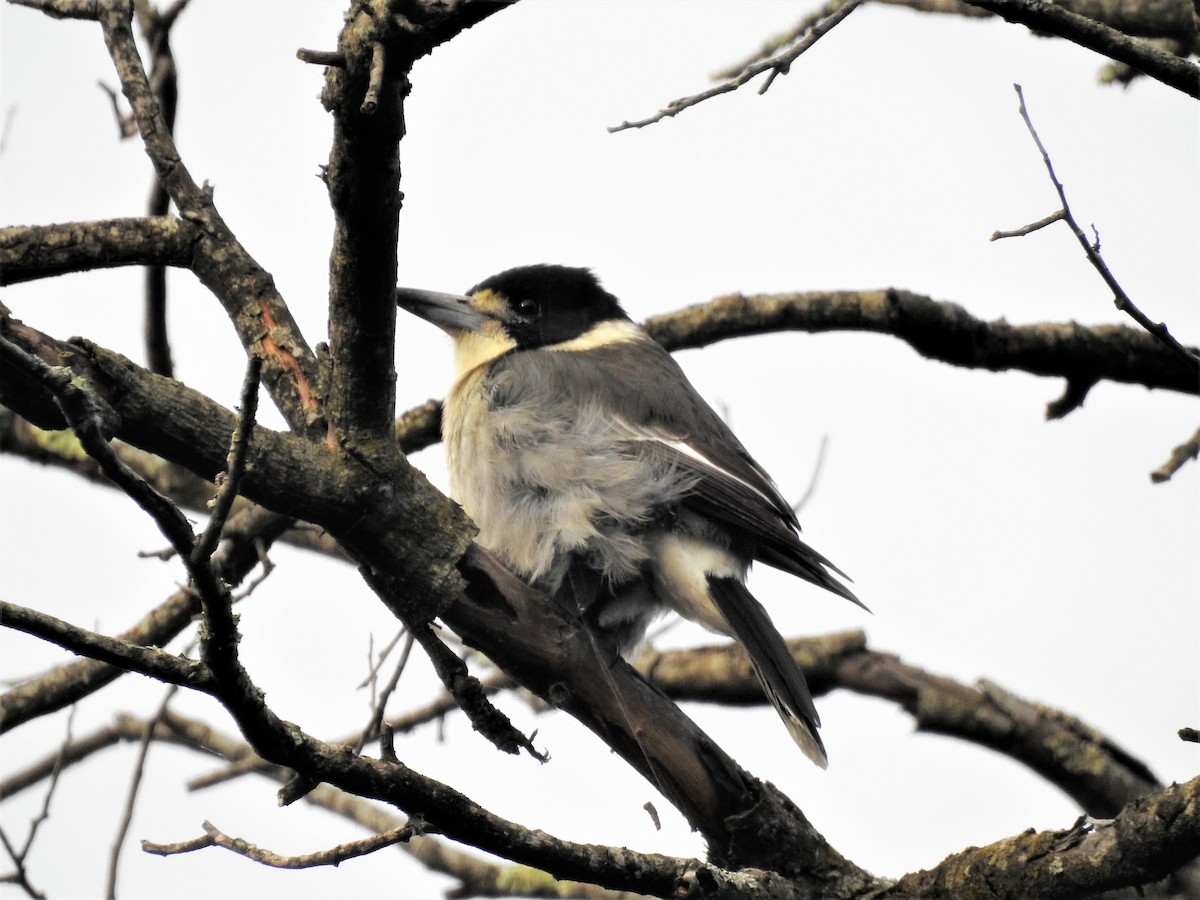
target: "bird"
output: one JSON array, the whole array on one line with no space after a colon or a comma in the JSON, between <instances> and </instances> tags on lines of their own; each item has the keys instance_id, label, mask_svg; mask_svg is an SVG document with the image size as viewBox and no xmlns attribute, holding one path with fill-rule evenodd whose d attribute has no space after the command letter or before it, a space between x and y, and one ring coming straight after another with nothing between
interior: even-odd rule
<instances>
[{"instance_id":1,"label":"bird","mask_svg":"<svg viewBox=\"0 0 1200 900\"><path fill-rule=\"evenodd\" d=\"M697 392L673 357L631 318L590 269L542 264L512 268L481 281L463 295L397 287L397 305L447 332L454 344L455 378L444 402L442 429L453 497L480 529L476 540L522 579L578 614L626 656L636 648L655 617L670 610L742 644L767 696L803 753L824 769L829 760L818 730L820 721L804 677L767 612L745 585L751 563L759 560L863 606L841 579L848 577L800 539L796 513L725 422Z\"/></svg>"}]
</instances>

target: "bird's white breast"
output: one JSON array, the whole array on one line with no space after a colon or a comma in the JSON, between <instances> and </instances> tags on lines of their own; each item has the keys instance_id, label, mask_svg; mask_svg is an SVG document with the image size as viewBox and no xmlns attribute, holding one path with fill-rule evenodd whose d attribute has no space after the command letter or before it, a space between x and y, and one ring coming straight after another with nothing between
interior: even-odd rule
<instances>
[{"instance_id":1,"label":"bird's white breast","mask_svg":"<svg viewBox=\"0 0 1200 900\"><path fill-rule=\"evenodd\" d=\"M634 578L651 554L647 532L651 521L691 486L680 473L630 449L627 431L602 408L573 398L507 396L503 405L489 405L488 365L465 372L456 382L446 400L443 423L453 495L480 528L479 542L498 554L517 573L551 591L556 588L573 554L585 554L589 565L614 584Z\"/></svg>"}]
</instances>

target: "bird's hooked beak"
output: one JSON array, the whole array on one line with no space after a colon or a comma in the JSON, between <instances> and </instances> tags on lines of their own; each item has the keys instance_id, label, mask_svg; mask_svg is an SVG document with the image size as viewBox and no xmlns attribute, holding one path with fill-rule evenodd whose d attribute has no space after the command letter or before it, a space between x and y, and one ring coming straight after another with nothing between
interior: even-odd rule
<instances>
[{"instance_id":1,"label":"bird's hooked beak","mask_svg":"<svg viewBox=\"0 0 1200 900\"><path fill-rule=\"evenodd\" d=\"M424 319L448 332L480 332L492 317L476 309L472 304L472 298L468 296L427 290L397 287L396 298L398 306Z\"/></svg>"}]
</instances>

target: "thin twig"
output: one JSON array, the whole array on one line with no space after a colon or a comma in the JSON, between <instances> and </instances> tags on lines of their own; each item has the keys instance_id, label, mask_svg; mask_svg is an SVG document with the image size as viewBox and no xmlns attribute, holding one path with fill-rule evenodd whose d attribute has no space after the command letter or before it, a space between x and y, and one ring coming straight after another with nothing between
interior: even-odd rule
<instances>
[{"instance_id":1,"label":"thin twig","mask_svg":"<svg viewBox=\"0 0 1200 900\"><path fill-rule=\"evenodd\" d=\"M262 361L259 357L250 354L241 392L238 425L233 434L227 458L227 470L219 480L219 487L213 502L213 511L208 524L192 550L192 564L208 563L220 540L222 532L236 498L244 470L256 416Z\"/></svg>"},{"instance_id":2,"label":"thin twig","mask_svg":"<svg viewBox=\"0 0 1200 900\"><path fill-rule=\"evenodd\" d=\"M1150 473L1150 478L1153 483L1163 483L1171 479L1174 474L1188 461L1200 458L1200 428L1187 441L1173 448L1169 457L1159 468Z\"/></svg>"},{"instance_id":3,"label":"thin twig","mask_svg":"<svg viewBox=\"0 0 1200 900\"><path fill-rule=\"evenodd\" d=\"M217 846L268 866L286 869L300 869L321 866L336 866L347 860L369 854L386 847L407 841L424 830L424 824L414 818L404 825L357 841L344 843L319 852L294 856L286 856L262 849L242 839L227 836L206 820L203 824L205 835L191 840L172 844L159 844L147 841L142 841L142 849L148 853L165 856Z\"/></svg>"},{"instance_id":4,"label":"thin twig","mask_svg":"<svg viewBox=\"0 0 1200 900\"><path fill-rule=\"evenodd\" d=\"M1065 218L1063 210L1059 209L1046 217L1017 229L1008 231L994 231L989 237L990 241L1016 237L1022 237Z\"/></svg>"},{"instance_id":5,"label":"thin twig","mask_svg":"<svg viewBox=\"0 0 1200 900\"><path fill-rule=\"evenodd\" d=\"M1171 350L1177 358L1189 366L1196 378L1200 380L1200 358L1193 354L1173 337L1164 323L1153 323L1132 301L1109 269L1099 252L1099 240L1090 241L1073 216L1066 197L1064 187L1057 177L1048 153L1033 124L1026 106L1021 84L1013 84L1014 89L1019 97L1019 112L1041 155L1050 178L1060 198L1062 218L1069 226L1090 262L1100 275L1113 293L1116 307L1125 312L1143 328Z\"/></svg>"},{"instance_id":6,"label":"thin twig","mask_svg":"<svg viewBox=\"0 0 1200 900\"><path fill-rule=\"evenodd\" d=\"M407 633L402 651L394 671L388 682L373 703L370 720L361 735L359 743L355 751L360 753L366 742L378 737L381 733L387 702L396 690L400 678L409 660L414 643L414 639L412 633Z\"/></svg>"},{"instance_id":7,"label":"thin twig","mask_svg":"<svg viewBox=\"0 0 1200 900\"><path fill-rule=\"evenodd\" d=\"M823 466L828 443L828 435L823 435L818 449L818 455L807 487L804 493L792 506L792 511L798 514L811 499L815 492Z\"/></svg>"},{"instance_id":8,"label":"thin twig","mask_svg":"<svg viewBox=\"0 0 1200 900\"><path fill-rule=\"evenodd\" d=\"M72 732L76 708L72 705L67 717L64 739L55 755L48 779L47 788L38 814L31 820L28 833L20 851L13 846L4 830L0 826L0 840L15 867L14 873L10 876L4 876L4 880L17 884L32 898L44 898L44 894L33 887L28 877L25 862L32 847L41 824L49 819L50 805L66 762L67 748L72 744Z\"/></svg>"},{"instance_id":9,"label":"thin twig","mask_svg":"<svg viewBox=\"0 0 1200 900\"><path fill-rule=\"evenodd\" d=\"M369 649L369 670L367 675L357 687L362 689L372 685L377 681L378 674L391 652L399 643L406 633L406 629L402 627L381 651L376 658L372 645ZM371 702L374 703L374 696Z\"/></svg>"},{"instance_id":10,"label":"thin twig","mask_svg":"<svg viewBox=\"0 0 1200 900\"><path fill-rule=\"evenodd\" d=\"M121 851L131 825L138 796L142 782L149 750L155 729L165 716L168 706L178 689L178 685L170 685L154 715L146 721L132 772L127 798L111 849L106 885L106 900L116 900L116 887Z\"/></svg>"},{"instance_id":11,"label":"thin twig","mask_svg":"<svg viewBox=\"0 0 1200 900\"><path fill-rule=\"evenodd\" d=\"M644 127L676 115L685 110L713 97L736 90L764 72L771 72L771 76L759 93L765 93L777 74L787 74L793 62L857 8L864 0L834 0L824 8L825 16L815 18L806 34L789 48L767 59L748 65L737 75L705 91L673 101L654 115L641 120L627 121L607 129L609 133Z\"/></svg>"}]
</instances>

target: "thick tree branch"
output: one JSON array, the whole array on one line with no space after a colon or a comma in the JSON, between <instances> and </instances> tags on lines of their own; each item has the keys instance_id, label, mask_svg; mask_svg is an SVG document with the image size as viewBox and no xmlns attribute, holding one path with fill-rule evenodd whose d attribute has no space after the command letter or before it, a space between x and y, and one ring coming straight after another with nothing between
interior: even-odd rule
<instances>
[{"instance_id":1,"label":"thick tree branch","mask_svg":"<svg viewBox=\"0 0 1200 900\"><path fill-rule=\"evenodd\" d=\"M392 425L395 407L395 372L393 363L396 307L392 301L397 269L396 255L400 202L399 142L404 133L403 100L408 88L406 67L384 75L387 56L383 42L375 38L376 26L369 7L364 4L348 20L338 44L348 65L327 70L322 102L334 119L332 151L323 172L335 218L330 261L328 410L336 441L350 446L378 440Z\"/></svg>"},{"instance_id":2,"label":"thick tree branch","mask_svg":"<svg viewBox=\"0 0 1200 900\"><path fill-rule=\"evenodd\" d=\"M1200 776L1182 785L1173 785L1155 794L1131 802L1110 822L1088 822L1082 818L1075 827L1057 832L1030 832L980 848L972 848L951 856L934 869L904 876L890 889L880 892L877 897L959 898L969 896L1012 897L1066 898L1091 897L1109 890L1161 880L1200 854Z\"/></svg>"},{"instance_id":3,"label":"thick tree branch","mask_svg":"<svg viewBox=\"0 0 1200 900\"><path fill-rule=\"evenodd\" d=\"M1050 898L1091 896L1104 890L1156 881L1179 869L1200 852L1200 781L1200 777L1129 803L1112 821L1081 820L1062 831L1027 832L983 848L973 848L951 856L934 868L904 876L899 881L872 883L868 894L832 889L819 893L824 897L946 898L952 900L967 896L1034 896ZM485 885L495 885L516 896L546 896L552 886L534 871L522 876L515 867L496 867L454 851L435 839L421 838L402 848L431 867L475 885L486 897ZM812 897L769 873L731 873L682 860L648 857L625 850L623 860L628 865L668 863L677 871L672 897L686 888L688 877L699 878L706 897ZM122 716L112 726L68 744L62 750L0 784L0 797L10 796L50 776L57 758L66 766L122 740L135 741L145 732L146 722ZM253 755L249 747L206 726L168 712L154 729L153 737L215 755L233 763ZM378 834L402 826L401 820L381 808L322 785L305 798ZM268 766L256 770L282 783L290 777L289 770ZM570 892L570 896L594 896L617 900L612 895ZM549 895L561 896L566 886Z\"/></svg>"},{"instance_id":4,"label":"thick tree branch","mask_svg":"<svg viewBox=\"0 0 1200 900\"><path fill-rule=\"evenodd\" d=\"M1071 11L1049 0L965 0L972 5L996 14L1008 21L1023 24L1037 32L1055 35L1114 59L1192 97L1200 98L1200 67L1144 41L1127 35L1107 25Z\"/></svg>"},{"instance_id":5,"label":"thick tree branch","mask_svg":"<svg viewBox=\"0 0 1200 900\"><path fill-rule=\"evenodd\" d=\"M1197 53L1200 37L1189 0L1139 0L1135 2L1122 2L1118 0L1059 0L1058 5L1076 14L1102 23L1126 35L1160 44L1165 41L1174 45L1173 54L1183 57ZM938 14L949 14L972 18L987 18L993 14L961 0L875 0L873 2L905 7L919 12Z\"/></svg>"},{"instance_id":6,"label":"thick tree branch","mask_svg":"<svg viewBox=\"0 0 1200 900\"><path fill-rule=\"evenodd\" d=\"M645 325L660 343L672 350L705 346L721 339L788 330L814 333L828 331L867 331L899 337L927 358L967 368L980 368L996 371L1015 369L1038 375L1063 377L1072 380L1109 380L1200 395L1200 388L1187 366L1142 330L1116 325L1083 326L1073 322L1013 325L1003 320L984 322L959 305L900 290L891 289L875 291L818 292L776 295L730 295L649 320Z\"/></svg>"},{"instance_id":7,"label":"thick tree branch","mask_svg":"<svg viewBox=\"0 0 1200 900\"><path fill-rule=\"evenodd\" d=\"M606 739L667 792L712 837L716 859L788 872L801 868L819 878L859 881L866 876L837 856L785 798L741 772L671 704L621 664L614 668L621 680L618 704L607 675L608 662L598 659L576 623L544 620L557 614L509 575L505 595L525 602L517 626L498 611L493 588L475 579L473 592L491 600L466 603L457 581L437 577L441 568L463 556L462 534L441 509L462 515L453 505L430 506L437 492L417 490L411 473L360 466L353 457L326 453L305 441L256 427L244 482L247 497L322 525L390 580L383 597L422 603L444 599L443 618L460 633L468 633L489 656L524 673L527 686L562 703ZM69 359L76 373L114 405L120 437L202 472L221 467L235 417L176 382L157 377L92 344L62 345L11 319L3 323L10 337L59 362ZM310 781L327 779L326 764L290 762L298 754L296 728L276 722L231 660L224 661L230 673L221 697L262 755L301 770ZM544 635L563 633L564 644L540 650L543 668L534 665L535 656L510 652L513 645L532 650L546 643ZM13 399L28 403L31 391L13 391ZM556 870L556 874L590 880L581 874ZM504 580L503 571L488 571L489 577ZM670 729L659 728L662 721L676 722ZM737 812L736 827L726 822ZM227 632L221 645L231 649Z\"/></svg>"},{"instance_id":8,"label":"thick tree branch","mask_svg":"<svg viewBox=\"0 0 1200 900\"><path fill-rule=\"evenodd\" d=\"M200 233L194 225L171 215L145 218L128 218L38 226L13 226L0 229L0 285L9 285L32 280L108 267L154 265L190 267Z\"/></svg>"},{"instance_id":9,"label":"thick tree branch","mask_svg":"<svg viewBox=\"0 0 1200 900\"><path fill-rule=\"evenodd\" d=\"M37 427L6 408L0 407L0 451L29 461L66 470L96 484L113 487L92 459L85 454L71 431L63 430L45 430ZM203 478L179 465L115 440L111 445L118 458L161 493L183 508L207 514L214 490L211 478ZM277 538L289 544L346 562L346 556L329 535L314 526L301 524L291 528ZM240 496L234 500L231 524L236 530L240 515L258 516L269 512ZM226 537L238 535L226 528Z\"/></svg>"},{"instance_id":10,"label":"thick tree branch","mask_svg":"<svg viewBox=\"0 0 1200 900\"><path fill-rule=\"evenodd\" d=\"M330 361L328 408L335 440L357 447L381 441L391 429L395 408L395 344L398 220L401 205L399 143L404 134L403 101L410 88L408 77L413 63L441 43L504 7L504 3L406 3L402 11L389 9L387 4L358 4L352 7L337 46L342 65L328 67L321 101L334 118L333 147L323 175L336 219L330 261L329 331Z\"/></svg>"},{"instance_id":11,"label":"thick tree branch","mask_svg":"<svg viewBox=\"0 0 1200 900\"><path fill-rule=\"evenodd\" d=\"M540 832L532 832L488 812L458 792L399 763L352 755L344 749L315 739L293 724L280 721L254 697L242 695L243 686L223 683L203 664L180 660L166 653L133 646L0 601L0 621L77 652L111 661L118 660L160 680L201 689L218 697L232 714L256 751L270 760L356 795L374 797L402 809L421 810L433 826L454 838L528 864L581 880L661 894L669 891L686 863L661 856L636 853L623 849L574 844ZM752 896L743 892L731 896Z\"/></svg>"},{"instance_id":12,"label":"thick tree branch","mask_svg":"<svg viewBox=\"0 0 1200 900\"><path fill-rule=\"evenodd\" d=\"M898 657L869 649L862 632L849 632L810 639L793 639L788 642L815 696L842 689L895 702L914 717L918 730L947 735L981 745L1019 761L1066 792L1090 815L1112 817L1126 804L1161 786L1146 766L1089 726L1057 710L1024 701L985 681L973 688L902 662ZM763 693L742 648L724 644L692 649L646 654L637 664L653 683L674 699L731 704L764 704Z\"/></svg>"}]
</instances>

